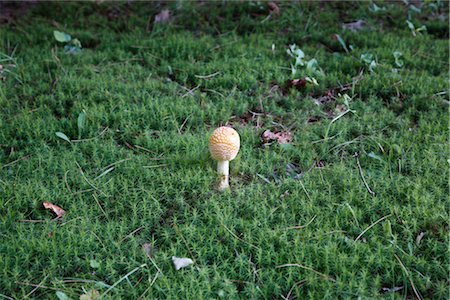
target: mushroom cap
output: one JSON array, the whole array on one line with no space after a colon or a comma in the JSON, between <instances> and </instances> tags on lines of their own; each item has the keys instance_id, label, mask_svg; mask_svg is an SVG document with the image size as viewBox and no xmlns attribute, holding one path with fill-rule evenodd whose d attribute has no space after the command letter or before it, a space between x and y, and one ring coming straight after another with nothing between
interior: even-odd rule
<instances>
[{"instance_id":1,"label":"mushroom cap","mask_svg":"<svg viewBox=\"0 0 450 300\"><path fill-rule=\"evenodd\" d=\"M221 161L229 161L234 159L237 155L239 151L240 147L240 139L239 135L235 129L228 127L220 127L215 129L211 136L209 140L209 147L211 155L214 160Z\"/></svg>"}]
</instances>

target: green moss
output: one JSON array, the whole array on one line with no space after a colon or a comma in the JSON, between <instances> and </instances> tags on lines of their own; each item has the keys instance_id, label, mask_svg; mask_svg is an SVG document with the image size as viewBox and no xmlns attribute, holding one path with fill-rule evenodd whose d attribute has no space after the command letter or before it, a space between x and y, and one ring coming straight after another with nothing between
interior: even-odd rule
<instances>
[{"instance_id":1,"label":"green moss","mask_svg":"<svg viewBox=\"0 0 450 300\"><path fill-rule=\"evenodd\" d=\"M0 87L0 294L22 299L42 282L30 297L55 298L55 288L74 298L93 288L106 292L94 282L114 284L135 268L147 263L108 292L110 298L136 299L146 291L144 298L249 299L280 298L289 294L298 298L391 298L414 297L411 283L395 256L400 258L422 298L448 299L447 279L448 271L448 84L448 12L425 5L421 13L412 14L414 24L425 24L430 32L413 37L406 24L407 12L401 4L380 3L386 9L375 13L369 10L370 3L280 3L281 14L266 19L268 12L265 2L175 3L108 3L40 3L31 7L26 16L0 28L1 65L8 68ZM231 165L231 191L220 194L213 190L216 166L208 154L207 137L214 128L231 123L241 134L242 149ZM285 81L293 78L289 66L294 60L285 53L288 45L296 43L305 53L307 59L315 58L324 75L315 75L320 85L302 90L286 90ZM290 128L295 139L288 145L261 145L260 136L263 131ZM81 55L68 55L53 37L53 30L65 31L81 41L83 48ZM197 262L193 267L176 272L171 265L170 256L188 257L192 254ZM62 221L52 221L51 213L42 209L44 200L57 204L68 212ZM154 260L164 274L149 287L157 271L141 248L145 242L154 244ZM153 24L152 17L162 10L164 5L173 13L169 24ZM367 25L359 32L343 31L340 23L363 19ZM349 94L351 112L333 122L345 103L339 92ZM377 195L373 198L364 186L353 153L358 152L364 178ZM359 58L370 52L378 63L373 73ZM316 106L315 100L332 90L336 99ZM87 121L80 138L77 117L84 110ZM353 50L347 54L333 35L338 33ZM331 277L331 281L304 267L276 267L285 264L299 264ZM361 73L359 80L345 92L338 89ZM396 66L393 54L396 50L402 52L403 67ZM353 241L366 229L384 216L389 216L368 230L357 242ZM67 142L54 135L59 130L75 141ZM395 293L385 293L382 288L404 287ZM311 222L307 227L294 231L285 229ZM90 266L91 258L101 264L96 270ZM425 235L419 243L416 239L422 231ZM300 68L296 79L306 75Z\"/></svg>"}]
</instances>

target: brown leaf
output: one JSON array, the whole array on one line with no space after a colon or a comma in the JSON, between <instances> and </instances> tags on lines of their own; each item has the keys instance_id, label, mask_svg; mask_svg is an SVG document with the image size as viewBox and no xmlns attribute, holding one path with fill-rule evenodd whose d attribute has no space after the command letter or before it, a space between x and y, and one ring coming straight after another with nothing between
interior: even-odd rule
<instances>
[{"instance_id":1,"label":"brown leaf","mask_svg":"<svg viewBox=\"0 0 450 300\"><path fill-rule=\"evenodd\" d=\"M57 219L63 217L65 214L66 213L65 210L64 210L58 206L55 205L49 202L43 202L43 205L45 209L49 209L56 214L57 218L56 216Z\"/></svg>"},{"instance_id":2,"label":"brown leaf","mask_svg":"<svg viewBox=\"0 0 450 300\"><path fill-rule=\"evenodd\" d=\"M163 10L155 16L154 24L155 23L164 23L168 21L169 21L170 17L170 11L166 9L164 10Z\"/></svg>"},{"instance_id":3,"label":"brown leaf","mask_svg":"<svg viewBox=\"0 0 450 300\"><path fill-rule=\"evenodd\" d=\"M280 144L286 144L291 142L292 140L292 135L291 133L286 131L282 132L279 132L275 133L269 130L265 130L261 136L261 141L265 144L269 143L273 141L277 141Z\"/></svg>"},{"instance_id":4,"label":"brown leaf","mask_svg":"<svg viewBox=\"0 0 450 300\"><path fill-rule=\"evenodd\" d=\"M346 23L342 24L342 28L345 29L347 29L355 32L356 31L360 30L364 28L366 24L365 21L361 20L358 20L354 22Z\"/></svg>"},{"instance_id":5,"label":"brown leaf","mask_svg":"<svg viewBox=\"0 0 450 300\"><path fill-rule=\"evenodd\" d=\"M274 14L278 15L280 14L280 10L278 6L275 2L268 2L267 5L269 8L269 10L270 14Z\"/></svg>"},{"instance_id":6,"label":"brown leaf","mask_svg":"<svg viewBox=\"0 0 450 300\"><path fill-rule=\"evenodd\" d=\"M98 299L100 298L100 294L98 290L92 290L86 293L87 294L80 295L80 300L93 300Z\"/></svg>"},{"instance_id":7,"label":"brown leaf","mask_svg":"<svg viewBox=\"0 0 450 300\"><path fill-rule=\"evenodd\" d=\"M299 79L287 80L285 85L287 90L292 89L290 88L295 88L300 91L306 87L307 82L305 78L303 78Z\"/></svg>"}]
</instances>

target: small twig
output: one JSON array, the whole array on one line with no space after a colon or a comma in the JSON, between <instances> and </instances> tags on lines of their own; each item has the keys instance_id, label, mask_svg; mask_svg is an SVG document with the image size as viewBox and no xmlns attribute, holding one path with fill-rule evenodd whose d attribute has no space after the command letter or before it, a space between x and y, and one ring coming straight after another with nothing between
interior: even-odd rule
<instances>
[{"instance_id":1,"label":"small twig","mask_svg":"<svg viewBox=\"0 0 450 300\"><path fill-rule=\"evenodd\" d=\"M78 163L78 162L75 161L76 165L77 165L84 180L93 188L104 195L104 196L108 197L110 197L103 192L103 191L98 188L88 180L84 173L83 169L81 167Z\"/></svg>"},{"instance_id":2,"label":"small twig","mask_svg":"<svg viewBox=\"0 0 450 300\"><path fill-rule=\"evenodd\" d=\"M9 300L14 300L14 298L1 294L0 293L0 297L2 297Z\"/></svg>"},{"instance_id":3,"label":"small twig","mask_svg":"<svg viewBox=\"0 0 450 300\"><path fill-rule=\"evenodd\" d=\"M130 237L137 232L145 228L145 226L141 226L143 227L140 227L134 230L119 241L119 244L123 242L126 239Z\"/></svg>"},{"instance_id":4,"label":"small twig","mask_svg":"<svg viewBox=\"0 0 450 300\"><path fill-rule=\"evenodd\" d=\"M193 94L193 90L194 91L200 87L200 85L198 85L192 89L188 89L186 88L187 89L187 93L186 93L180 97L182 98L186 97L188 95L196 96ZM186 87L182 87L184 88Z\"/></svg>"},{"instance_id":5,"label":"small twig","mask_svg":"<svg viewBox=\"0 0 450 300\"><path fill-rule=\"evenodd\" d=\"M164 167L168 165L169 164L161 164L157 165L145 166L142 167L145 168L153 168Z\"/></svg>"},{"instance_id":6,"label":"small twig","mask_svg":"<svg viewBox=\"0 0 450 300\"><path fill-rule=\"evenodd\" d=\"M309 194L306 189L302 181L300 180L299 179L300 184L302 187L307 197L310 201L312 201L309 195Z\"/></svg>"},{"instance_id":7,"label":"small twig","mask_svg":"<svg viewBox=\"0 0 450 300\"><path fill-rule=\"evenodd\" d=\"M409 280L413 289L414 293L419 300L422 300L422 298L418 292L416 288L408 271L398 256L394 253L395 258L397 259L400 264L402 268Z\"/></svg>"},{"instance_id":8,"label":"small twig","mask_svg":"<svg viewBox=\"0 0 450 300\"><path fill-rule=\"evenodd\" d=\"M128 276L132 275L134 273L140 269L146 266L147 266L147 264L143 264L138 267L137 267L131 271L121 278L105 291L99 298L99 299L103 298L106 294L114 288L120 283L124 280L128 278Z\"/></svg>"},{"instance_id":9,"label":"small twig","mask_svg":"<svg viewBox=\"0 0 450 300\"><path fill-rule=\"evenodd\" d=\"M294 226L285 228L284 230L298 229L302 229L306 227L312 223L316 217L315 215L307 224L299 226Z\"/></svg>"},{"instance_id":10,"label":"small twig","mask_svg":"<svg viewBox=\"0 0 450 300\"><path fill-rule=\"evenodd\" d=\"M67 178L67 174L68 174L70 170L69 170L65 172L64 177L64 181L67 188L70 193L72 193L72 192L68 183Z\"/></svg>"},{"instance_id":11,"label":"small twig","mask_svg":"<svg viewBox=\"0 0 450 300\"><path fill-rule=\"evenodd\" d=\"M46 220L18 220L18 222L29 223L42 223L48 221Z\"/></svg>"},{"instance_id":12,"label":"small twig","mask_svg":"<svg viewBox=\"0 0 450 300\"><path fill-rule=\"evenodd\" d=\"M197 78L202 79L208 79L216 76L220 74L221 72L219 71L212 74L206 75L193 75Z\"/></svg>"},{"instance_id":13,"label":"small twig","mask_svg":"<svg viewBox=\"0 0 450 300\"><path fill-rule=\"evenodd\" d=\"M254 248L259 250L260 249L256 246L246 241L239 237L235 234L229 229L221 222L221 224L232 236L240 241L249 245Z\"/></svg>"},{"instance_id":14,"label":"small twig","mask_svg":"<svg viewBox=\"0 0 450 300\"><path fill-rule=\"evenodd\" d=\"M333 281L331 282L335 282L337 281L333 278L325 274L319 272L309 267L299 264L283 264L285 265L281 265L274 267L276 268L293 267L297 267L302 268L306 270L308 270L314 273L323 277L328 280Z\"/></svg>"},{"instance_id":15,"label":"small twig","mask_svg":"<svg viewBox=\"0 0 450 300\"><path fill-rule=\"evenodd\" d=\"M268 179L261 175L257 173L256 175L264 181L269 184L271 183Z\"/></svg>"},{"instance_id":16,"label":"small twig","mask_svg":"<svg viewBox=\"0 0 450 300\"><path fill-rule=\"evenodd\" d=\"M373 223L363 231L361 233L355 240L354 242L356 243L367 231L380 222L387 218L391 216L391 214L387 215L381 218Z\"/></svg>"},{"instance_id":17,"label":"small twig","mask_svg":"<svg viewBox=\"0 0 450 300\"><path fill-rule=\"evenodd\" d=\"M192 253L189 247L187 242L184 237L181 233L176 224L174 224L174 228L177 234L181 237L187 248L188 252L189 252L192 259L195 264L195 261L196 263L195 258Z\"/></svg>"},{"instance_id":18,"label":"small twig","mask_svg":"<svg viewBox=\"0 0 450 300\"><path fill-rule=\"evenodd\" d=\"M2 166L2 168L3 168L13 165L18 162L22 160L24 160L30 157L32 155L30 154L27 155L11 162Z\"/></svg>"},{"instance_id":19,"label":"small twig","mask_svg":"<svg viewBox=\"0 0 450 300\"><path fill-rule=\"evenodd\" d=\"M103 214L106 218L106 220L107 218L109 222L110 220L108 216L104 210L100 203L95 195L96 194L92 194L92 195L96 202Z\"/></svg>"},{"instance_id":20,"label":"small twig","mask_svg":"<svg viewBox=\"0 0 450 300\"><path fill-rule=\"evenodd\" d=\"M98 235L93 231L90 231L99 241L102 245L104 249L107 249L105 245Z\"/></svg>"},{"instance_id":21,"label":"small twig","mask_svg":"<svg viewBox=\"0 0 450 300\"><path fill-rule=\"evenodd\" d=\"M306 280L302 280L300 281L295 283L291 288L286 296L287 297L283 297L288 300L289 300L294 288L297 286L302 285L306 282Z\"/></svg>"},{"instance_id":22,"label":"small twig","mask_svg":"<svg viewBox=\"0 0 450 300\"><path fill-rule=\"evenodd\" d=\"M44 288L58 291L62 289L59 289L51 287L46 286L39 284L40 285L24 282L16 282L16 284L23 285L25 285L35 287Z\"/></svg>"},{"instance_id":23,"label":"small twig","mask_svg":"<svg viewBox=\"0 0 450 300\"><path fill-rule=\"evenodd\" d=\"M37 285L35 287L31 292L24 297L25 298L27 298L31 295L38 289L39 289L48 277L50 275L46 275L44 279Z\"/></svg>"},{"instance_id":24,"label":"small twig","mask_svg":"<svg viewBox=\"0 0 450 300\"><path fill-rule=\"evenodd\" d=\"M362 179L365 186L369 193L370 194L373 196L375 196L375 192L372 191L366 181L363 175L362 170L359 159L359 155L356 151L354 156L355 156L357 164L359 171L360 176Z\"/></svg>"},{"instance_id":25,"label":"small twig","mask_svg":"<svg viewBox=\"0 0 450 300\"><path fill-rule=\"evenodd\" d=\"M178 130L178 132L181 136L181 132L186 123L190 116L191 115L187 116L183 122Z\"/></svg>"},{"instance_id":26,"label":"small twig","mask_svg":"<svg viewBox=\"0 0 450 300\"><path fill-rule=\"evenodd\" d=\"M100 137L110 128L106 127L105 129L96 136L91 138L85 139L71 140L72 143L83 142L90 141Z\"/></svg>"}]
</instances>

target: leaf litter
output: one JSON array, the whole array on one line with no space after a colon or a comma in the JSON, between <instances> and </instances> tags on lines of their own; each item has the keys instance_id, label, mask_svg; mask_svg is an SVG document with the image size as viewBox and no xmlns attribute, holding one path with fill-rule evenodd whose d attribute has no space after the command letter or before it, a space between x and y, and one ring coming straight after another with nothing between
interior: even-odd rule
<instances>
[{"instance_id":1,"label":"leaf litter","mask_svg":"<svg viewBox=\"0 0 450 300\"><path fill-rule=\"evenodd\" d=\"M56 219L62 218L66 213L66 211L61 208L60 207L49 202L43 202L43 205L45 209L49 209L50 210L56 215Z\"/></svg>"}]
</instances>

